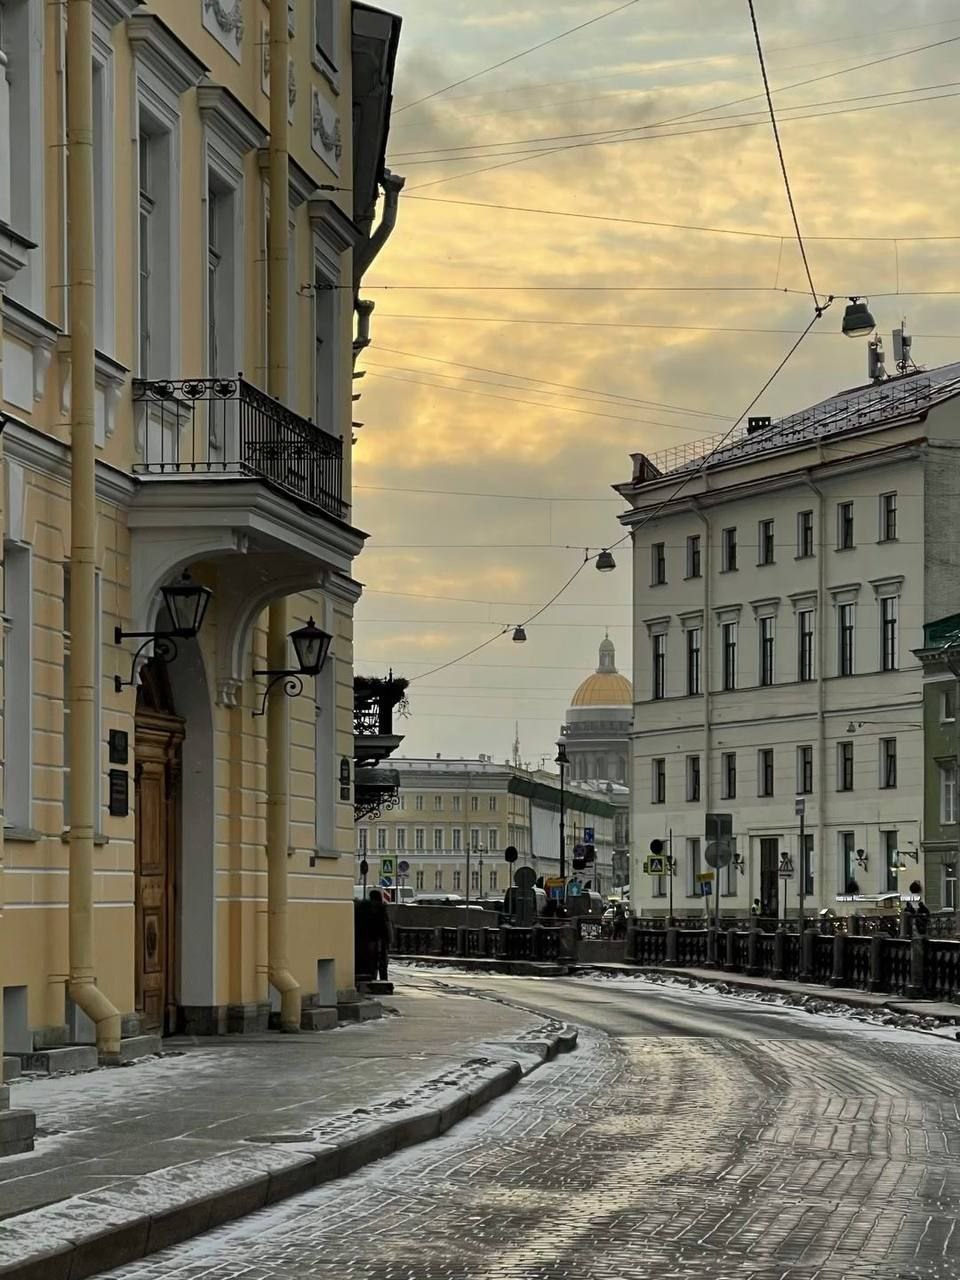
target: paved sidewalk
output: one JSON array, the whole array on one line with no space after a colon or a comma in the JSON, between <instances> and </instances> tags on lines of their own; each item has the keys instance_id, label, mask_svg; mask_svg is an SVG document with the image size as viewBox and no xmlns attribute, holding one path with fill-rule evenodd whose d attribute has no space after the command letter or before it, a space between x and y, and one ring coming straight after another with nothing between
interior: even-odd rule
<instances>
[{"instance_id":1,"label":"paved sidewalk","mask_svg":"<svg viewBox=\"0 0 960 1280\"><path fill-rule=\"evenodd\" d=\"M477 1059L518 1059L516 1038L536 1036L543 1019L493 1001L439 992L414 976L383 1002L388 1014L381 1020L295 1036L272 1034L214 1039L165 1040L163 1057L83 1074L11 1082L11 1106L35 1109L39 1136L34 1153L0 1159L0 1220L72 1196L108 1189L121 1190L140 1176L214 1156L251 1151L251 1137L322 1131L325 1120L408 1093Z\"/></svg>"}]
</instances>

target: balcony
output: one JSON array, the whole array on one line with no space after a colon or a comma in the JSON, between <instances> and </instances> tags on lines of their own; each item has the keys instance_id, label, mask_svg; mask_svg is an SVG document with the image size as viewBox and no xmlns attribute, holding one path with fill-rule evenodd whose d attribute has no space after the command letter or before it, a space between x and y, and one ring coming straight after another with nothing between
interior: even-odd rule
<instances>
[{"instance_id":1,"label":"balcony","mask_svg":"<svg viewBox=\"0 0 960 1280\"><path fill-rule=\"evenodd\" d=\"M140 408L137 427L139 460L132 469L139 475L161 477L258 478L274 491L342 520L346 510L342 492L342 438L334 437L240 377L234 378L134 380L133 399Z\"/></svg>"},{"instance_id":2,"label":"balcony","mask_svg":"<svg viewBox=\"0 0 960 1280\"><path fill-rule=\"evenodd\" d=\"M407 680L393 677L392 672L387 678L360 676L354 678L354 757L357 768L374 766L395 752L403 741L403 736L394 733L393 719L395 710L399 707L402 715L406 702Z\"/></svg>"}]
</instances>

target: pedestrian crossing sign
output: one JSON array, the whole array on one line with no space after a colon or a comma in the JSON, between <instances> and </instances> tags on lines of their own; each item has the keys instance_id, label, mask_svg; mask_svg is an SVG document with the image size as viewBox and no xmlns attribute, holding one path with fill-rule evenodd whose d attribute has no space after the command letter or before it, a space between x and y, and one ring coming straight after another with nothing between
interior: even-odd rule
<instances>
[{"instance_id":1,"label":"pedestrian crossing sign","mask_svg":"<svg viewBox=\"0 0 960 1280\"><path fill-rule=\"evenodd\" d=\"M382 877L392 877L394 874L394 859L391 857L385 857L380 860L380 872Z\"/></svg>"},{"instance_id":2,"label":"pedestrian crossing sign","mask_svg":"<svg viewBox=\"0 0 960 1280\"><path fill-rule=\"evenodd\" d=\"M664 875L666 870L665 863L665 858L661 855L651 855L644 861L644 870L646 874L654 876L660 876Z\"/></svg>"}]
</instances>

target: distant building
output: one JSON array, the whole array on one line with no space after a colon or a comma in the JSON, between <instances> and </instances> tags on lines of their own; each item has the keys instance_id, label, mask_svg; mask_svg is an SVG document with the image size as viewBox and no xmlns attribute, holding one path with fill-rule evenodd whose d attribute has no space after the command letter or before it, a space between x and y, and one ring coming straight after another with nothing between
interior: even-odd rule
<instances>
[{"instance_id":1,"label":"distant building","mask_svg":"<svg viewBox=\"0 0 960 1280\"><path fill-rule=\"evenodd\" d=\"M924 741L923 792L924 796L923 823L924 898L931 910L944 909L957 910L960 905L957 876L960 859L960 812L958 808L958 766L960 762L957 710L960 687L960 645L956 642L960 631L960 613L925 625L923 647L915 652L923 667L923 737Z\"/></svg>"},{"instance_id":2,"label":"distant building","mask_svg":"<svg viewBox=\"0 0 960 1280\"><path fill-rule=\"evenodd\" d=\"M504 850L511 845L519 851L516 866L530 865L540 877L559 875L560 777L542 770L532 771L484 757L476 759L390 759L390 769L399 775L399 802L357 824L358 863L365 856L369 866L369 884L388 877L395 882L401 860L410 864L403 883L421 893L440 892L476 896L502 896L509 886L513 868L504 859ZM597 862L579 875L603 893L615 887L613 861L617 800L626 803L626 788L572 783L568 779L564 794L567 873L572 873L573 848L592 830Z\"/></svg>"}]
</instances>

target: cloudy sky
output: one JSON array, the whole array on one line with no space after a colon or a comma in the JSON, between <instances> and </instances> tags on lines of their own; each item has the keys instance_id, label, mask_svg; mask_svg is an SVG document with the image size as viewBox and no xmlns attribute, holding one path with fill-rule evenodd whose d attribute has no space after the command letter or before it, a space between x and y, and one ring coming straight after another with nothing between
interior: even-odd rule
<instances>
[{"instance_id":1,"label":"cloudy sky","mask_svg":"<svg viewBox=\"0 0 960 1280\"><path fill-rule=\"evenodd\" d=\"M357 570L367 587L357 617L357 671L420 676L530 616L569 579L585 556L621 537L612 485L629 477L631 452L657 452L725 430L741 413L812 315L762 90L746 0L638 0L607 16L619 0L394 0L404 19L388 165L407 178L398 228L365 284L376 305L373 344L363 359L355 466L357 524L373 533ZM790 178L817 293L868 294L882 334L907 317L917 360L932 367L959 358L960 210L960 11L954 0L755 0ZM589 564L516 646L508 634L468 659L412 683L403 755L509 756L517 722L524 760L550 755L572 691L594 665L607 626L622 670L631 673L628 547L621 548L616 572L601 575ZM781 415L864 379L866 348L839 335L841 303L826 315L755 411ZM424 102L420 98L596 17L586 28Z\"/></svg>"}]
</instances>

